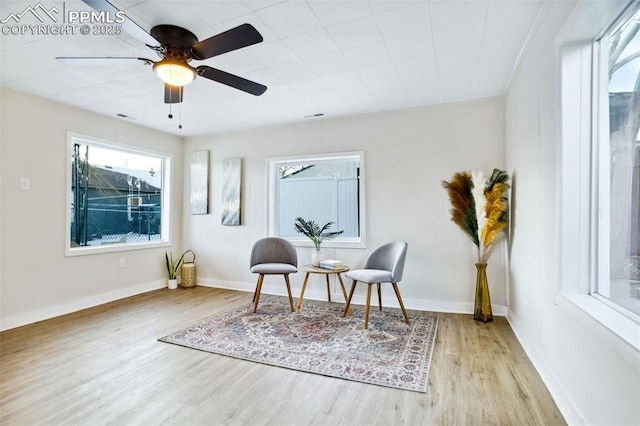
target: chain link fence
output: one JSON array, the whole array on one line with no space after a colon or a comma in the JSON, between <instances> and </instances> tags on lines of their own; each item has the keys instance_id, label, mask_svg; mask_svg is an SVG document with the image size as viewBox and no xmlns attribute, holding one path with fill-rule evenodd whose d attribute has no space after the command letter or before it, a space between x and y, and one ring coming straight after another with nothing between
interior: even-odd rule
<instances>
[{"instance_id":1,"label":"chain link fence","mask_svg":"<svg viewBox=\"0 0 640 426\"><path fill-rule=\"evenodd\" d=\"M77 246L85 245L89 246L120 243L120 244L137 243L161 239L161 207L159 194L125 195L94 197L88 198L86 205L79 207L84 210L77 215L75 211L75 205L72 205L72 218L80 218L80 221L73 220L71 224L71 240L75 242ZM87 238L82 238L83 234Z\"/></svg>"}]
</instances>

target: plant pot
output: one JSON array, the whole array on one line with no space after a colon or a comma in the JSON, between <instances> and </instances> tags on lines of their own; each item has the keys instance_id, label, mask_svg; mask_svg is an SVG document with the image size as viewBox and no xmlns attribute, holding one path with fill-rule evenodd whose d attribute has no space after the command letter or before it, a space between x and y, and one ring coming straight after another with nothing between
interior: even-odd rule
<instances>
[{"instance_id":1,"label":"plant pot","mask_svg":"<svg viewBox=\"0 0 640 426\"><path fill-rule=\"evenodd\" d=\"M491 302L490 297L486 273L486 263L476 263L475 265L477 270L476 287L474 314L474 320L486 322L493 321Z\"/></svg>"},{"instance_id":2,"label":"plant pot","mask_svg":"<svg viewBox=\"0 0 640 426\"><path fill-rule=\"evenodd\" d=\"M317 249L312 252L311 257L311 262L313 266L318 267L320 266L320 264L324 257L324 253L320 250L317 250Z\"/></svg>"},{"instance_id":3,"label":"plant pot","mask_svg":"<svg viewBox=\"0 0 640 426\"><path fill-rule=\"evenodd\" d=\"M178 280L176 279L168 279L167 281L169 290L170 289L177 289L178 287Z\"/></svg>"}]
</instances>

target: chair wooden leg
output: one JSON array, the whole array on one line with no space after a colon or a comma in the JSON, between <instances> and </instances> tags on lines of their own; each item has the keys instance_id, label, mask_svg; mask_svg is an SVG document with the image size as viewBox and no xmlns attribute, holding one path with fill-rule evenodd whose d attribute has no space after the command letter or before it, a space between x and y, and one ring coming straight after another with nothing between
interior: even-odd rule
<instances>
[{"instance_id":1,"label":"chair wooden leg","mask_svg":"<svg viewBox=\"0 0 640 426\"><path fill-rule=\"evenodd\" d=\"M293 300L292 296L290 283L288 274L284 274L288 295L290 304L291 312L294 312Z\"/></svg>"},{"instance_id":2,"label":"chair wooden leg","mask_svg":"<svg viewBox=\"0 0 640 426\"><path fill-rule=\"evenodd\" d=\"M395 292L397 297L403 314L405 319L406 324L410 324L410 322L404 306L398 289L397 287L397 283L392 283Z\"/></svg>"},{"instance_id":3,"label":"chair wooden leg","mask_svg":"<svg viewBox=\"0 0 640 426\"><path fill-rule=\"evenodd\" d=\"M357 282L356 280L353 280L349 295L346 301L346 305L342 317L346 317L346 316L348 312L349 308L354 292Z\"/></svg>"},{"instance_id":4,"label":"chair wooden leg","mask_svg":"<svg viewBox=\"0 0 640 426\"><path fill-rule=\"evenodd\" d=\"M368 284L367 295L365 312L364 325L364 329L368 329L368 323L370 307L371 289L372 284Z\"/></svg>"},{"instance_id":5,"label":"chair wooden leg","mask_svg":"<svg viewBox=\"0 0 640 426\"><path fill-rule=\"evenodd\" d=\"M340 273L335 274L337 275L341 289L346 304L348 298L344 284L342 279ZM350 310L352 310L348 307L345 309ZM346 312L349 313L351 312Z\"/></svg>"},{"instance_id":6,"label":"chair wooden leg","mask_svg":"<svg viewBox=\"0 0 640 426\"><path fill-rule=\"evenodd\" d=\"M260 294L264 277L264 275L260 274L257 282L256 289L254 295L254 308L253 312L256 314L259 301Z\"/></svg>"},{"instance_id":7,"label":"chair wooden leg","mask_svg":"<svg viewBox=\"0 0 640 426\"><path fill-rule=\"evenodd\" d=\"M378 300L379 302L379 310L382 311L381 294L381 287L380 283L377 283Z\"/></svg>"}]
</instances>

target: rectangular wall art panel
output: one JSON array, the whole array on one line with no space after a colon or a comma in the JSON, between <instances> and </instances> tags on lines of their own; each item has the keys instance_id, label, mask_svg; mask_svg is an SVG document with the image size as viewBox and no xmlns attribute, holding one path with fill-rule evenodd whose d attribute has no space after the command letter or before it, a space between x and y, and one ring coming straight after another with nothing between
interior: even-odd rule
<instances>
[{"instance_id":1,"label":"rectangular wall art panel","mask_svg":"<svg viewBox=\"0 0 640 426\"><path fill-rule=\"evenodd\" d=\"M237 226L241 224L241 195L242 173L242 158L232 158L223 160L223 176L222 199L221 225Z\"/></svg>"},{"instance_id":2,"label":"rectangular wall art panel","mask_svg":"<svg viewBox=\"0 0 640 426\"><path fill-rule=\"evenodd\" d=\"M209 151L196 151L192 153L191 164L191 179L190 206L191 214L197 215L200 214L208 214L208 199Z\"/></svg>"}]
</instances>

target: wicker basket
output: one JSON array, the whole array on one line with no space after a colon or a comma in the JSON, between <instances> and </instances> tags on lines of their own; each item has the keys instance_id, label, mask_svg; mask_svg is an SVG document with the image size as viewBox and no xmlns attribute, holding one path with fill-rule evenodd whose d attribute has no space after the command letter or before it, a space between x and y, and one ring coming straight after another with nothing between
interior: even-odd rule
<instances>
[{"instance_id":1,"label":"wicker basket","mask_svg":"<svg viewBox=\"0 0 640 426\"><path fill-rule=\"evenodd\" d=\"M183 255L183 256L190 252L193 256L192 262L184 262L182 266L181 273L181 286L186 288L190 287L194 287L197 283L197 277L195 261L195 253L191 250L187 250Z\"/></svg>"}]
</instances>

